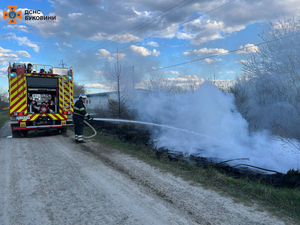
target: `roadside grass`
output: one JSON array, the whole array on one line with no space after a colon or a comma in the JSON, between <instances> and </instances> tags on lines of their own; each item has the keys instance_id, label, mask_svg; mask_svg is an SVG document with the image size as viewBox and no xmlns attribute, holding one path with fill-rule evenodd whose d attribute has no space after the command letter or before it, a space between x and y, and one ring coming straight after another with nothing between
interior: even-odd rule
<instances>
[{"instance_id":1,"label":"roadside grass","mask_svg":"<svg viewBox=\"0 0 300 225\"><path fill-rule=\"evenodd\" d=\"M148 164L157 168L164 172L169 172L176 176L178 176L194 185L199 185L199 184L205 188L214 190L223 195L234 197L235 202L242 202L246 205L256 205L260 211L267 210L277 216L289 223L291 218L296 224L300 224L300 188L288 189L290 188L276 188L270 185L263 184L258 181L255 182L248 179L235 179L220 172L213 168L204 168L187 162L183 160L171 160L165 155L161 155L158 157L155 150L132 143L127 142L115 136L98 132L98 135L92 139L100 143L105 146L114 148L124 153L143 161ZM84 135L89 136L93 134L92 130L85 126Z\"/></svg>"},{"instance_id":2,"label":"roadside grass","mask_svg":"<svg viewBox=\"0 0 300 225\"><path fill-rule=\"evenodd\" d=\"M5 123L5 122L9 120L9 110L1 110L0 113L0 127L2 127Z\"/></svg>"}]
</instances>

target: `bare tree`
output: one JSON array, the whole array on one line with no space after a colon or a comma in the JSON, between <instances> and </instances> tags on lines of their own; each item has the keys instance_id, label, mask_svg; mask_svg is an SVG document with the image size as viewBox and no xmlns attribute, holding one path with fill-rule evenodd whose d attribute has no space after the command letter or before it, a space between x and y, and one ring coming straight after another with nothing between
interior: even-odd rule
<instances>
[{"instance_id":1,"label":"bare tree","mask_svg":"<svg viewBox=\"0 0 300 225\"><path fill-rule=\"evenodd\" d=\"M246 79L242 80L238 80L234 92L236 99L236 103L240 111L250 124L250 128L268 129L278 134L278 127L282 131L280 135L284 134L286 136L300 139L300 134L299 130L300 122L300 38L299 34L300 30L300 16L297 20L293 18L280 20L276 23L270 23L269 29L259 35L266 44L260 46L256 52L250 53L247 61L242 64Z\"/></svg>"},{"instance_id":2,"label":"bare tree","mask_svg":"<svg viewBox=\"0 0 300 225\"><path fill-rule=\"evenodd\" d=\"M194 90L196 85L193 83L187 85L185 84L181 84L177 81L163 78L155 78L157 79L152 78L151 79L142 81L138 86L138 88L144 89L152 91L159 92L169 93L176 94L186 92L190 90Z\"/></svg>"},{"instance_id":3,"label":"bare tree","mask_svg":"<svg viewBox=\"0 0 300 225\"><path fill-rule=\"evenodd\" d=\"M74 96L78 96L82 93L85 93L86 91L86 87L85 89L84 85L79 84L75 82L73 84L73 90Z\"/></svg>"},{"instance_id":4,"label":"bare tree","mask_svg":"<svg viewBox=\"0 0 300 225\"><path fill-rule=\"evenodd\" d=\"M110 71L111 76L116 83L116 85L111 88L116 92L117 98L116 100L109 98L109 106L108 106L114 117L123 118L122 116L124 116L127 112L127 106L128 98L126 84L123 84L122 82L125 74L122 69L122 65L119 64L118 50L117 53L117 59L111 72ZM117 112L117 115L114 113Z\"/></svg>"},{"instance_id":5,"label":"bare tree","mask_svg":"<svg viewBox=\"0 0 300 225\"><path fill-rule=\"evenodd\" d=\"M5 92L1 92L3 93L0 93L0 110L9 106L8 98L6 93Z\"/></svg>"},{"instance_id":6,"label":"bare tree","mask_svg":"<svg viewBox=\"0 0 300 225\"><path fill-rule=\"evenodd\" d=\"M1 89L0 90L0 110L3 108L5 108L9 106L8 95L8 93Z\"/></svg>"}]
</instances>

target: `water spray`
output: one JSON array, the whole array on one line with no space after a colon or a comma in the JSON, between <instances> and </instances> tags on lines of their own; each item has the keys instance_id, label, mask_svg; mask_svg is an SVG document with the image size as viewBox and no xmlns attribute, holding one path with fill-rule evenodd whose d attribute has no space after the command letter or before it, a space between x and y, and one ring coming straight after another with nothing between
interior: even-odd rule
<instances>
[{"instance_id":1,"label":"water spray","mask_svg":"<svg viewBox=\"0 0 300 225\"><path fill-rule=\"evenodd\" d=\"M201 134L191 131L175 127L167 125L158 124L154 123L139 121L131 120L119 119L101 118L95 118L92 120L99 121L117 122L124 123L133 123L138 124L149 125L154 126L167 128L181 131L192 134L208 138L212 139L216 139L210 136Z\"/></svg>"}]
</instances>

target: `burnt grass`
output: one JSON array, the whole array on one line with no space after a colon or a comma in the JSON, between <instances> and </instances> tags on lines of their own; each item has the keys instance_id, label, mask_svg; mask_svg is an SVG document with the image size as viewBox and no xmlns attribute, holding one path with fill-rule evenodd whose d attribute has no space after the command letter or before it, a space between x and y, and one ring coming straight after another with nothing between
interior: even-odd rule
<instances>
[{"instance_id":1,"label":"burnt grass","mask_svg":"<svg viewBox=\"0 0 300 225\"><path fill-rule=\"evenodd\" d=\"M194 156L192 155L188 157L185 156L181 153L175 153L165 148L156 148L155 143L152 142L151 134L147 127L143 125L124 124L100 121L92 121L91 124L95 129L103 134L111 135L115 136L124 141L153 149L157 158L166 157L171 161L187 161L200 167L206 169L214 168L219 172L235 179L247 179L251 181L258 182L278 188L300 188L300 170L290 170L285 174L274 171L267 171L262 168L255 168L250 165L242 164L239 166L230 166L228 161L218 162L214 159Z\"/></svg>"}]
</instances>

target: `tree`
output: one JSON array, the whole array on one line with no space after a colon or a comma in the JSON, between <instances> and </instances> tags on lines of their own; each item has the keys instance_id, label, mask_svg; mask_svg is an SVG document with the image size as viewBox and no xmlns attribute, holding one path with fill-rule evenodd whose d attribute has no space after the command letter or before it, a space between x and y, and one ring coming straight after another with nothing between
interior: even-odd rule
<instances>
[{"instance_id":1,"label":"tree","mask_svg":"<svg viewBox=\"0 0 300 225\"><path fill-rule=\"evenodd\" d=\"M291 74L295 75L299 73L300 45L300 39L299 35L300 29L300 16L297 20L293 18L280 20L275 23L270 22L267 30L263 32L259 35L265 44L260 46L259 51L249 54L249 59L243 63L243 69L248 78L255 78L259 76L263 76L268 74L274 77L274 76L282 74Z\"/></svg>"},{"instance_id":2,"label":"tree","mask_svg":"<svg viewBox=\"0 0 300 225\"><path fill-rule=\"evenodd\" d=\"M119 64L118 51L117 54L117 59L113 69L110 71L111 76L116 83L116 85L111 88L116 92L117 98L116 100L111 98L109 98L109 108L112 113L112 115L119 118L124 118L121 116L124 116L127 112L127 106L128 98L126 84L125 86L122 82L122 78L123 79L125 74L122 69L122 65Z\"/></svg>"},{"instance_id":3,"label":"tree","mask_svg":"<svg viewBox=\"0 0 300 225\"><path fill-rule=\"evenodd\" d=\"M86 87L85 89L84 85L79 84L75 82L73 84L73 90L74 96L78 96L82 93L85 93L86 91Z\"/></svg>"},{"instance_id":4,"label":"tree","mask_svg":"<svg viewBox=\"0 0 300 225\"><path fill-rule=\"evenodd\" d=\"M8 97L7 91L6 93L4 90L0 89L0 110L3 108L5 108L9 106Z\"/></svg>"},{"instance_id":5,"label":"tree","mask_svg":"<svg viewBox=\"0 0 300 225\"><path fill-rule=\"evenodd\" d=\"M186 85L180 84L178 81L170 79L158 78L150 78L149 80L145 80L141 82L138 86L139 88L148 90L150 91L167 93L176 94L189 91L190 90L196 90L198 87L195 82L191 82L190 84Z\"/></svg>"},{"instance_id":6,"label":"tree","mask_svg":"<svg viewBox=\"0 0 300 225\"><path fill-rule=\"evenodd\" d=\"M243 70L245 75L244 79L238 80L236 85L232 90L236 98L236 104L240 112L248 121L252 130L259 129L268 129L283 136L296 138L300 139L299 124L300 126L300 34L300 18L296 19L284 19L274 23L270 23L268 29L259 35L266 44L260 46L259 51L249 54L249 58L243 64Z\"/></svg>"}]
</instances>

